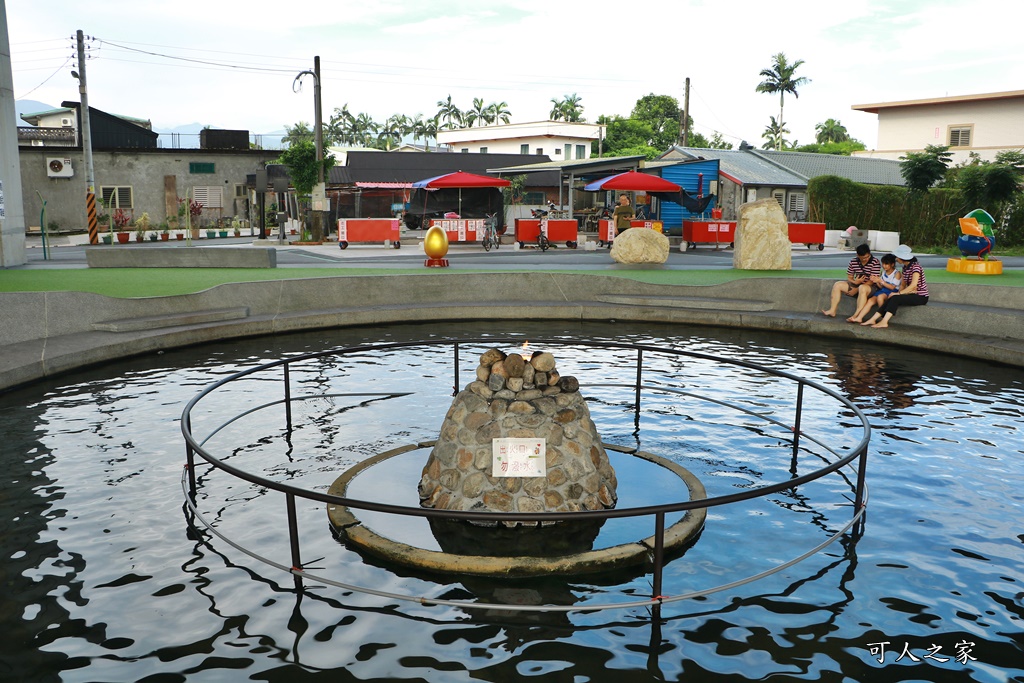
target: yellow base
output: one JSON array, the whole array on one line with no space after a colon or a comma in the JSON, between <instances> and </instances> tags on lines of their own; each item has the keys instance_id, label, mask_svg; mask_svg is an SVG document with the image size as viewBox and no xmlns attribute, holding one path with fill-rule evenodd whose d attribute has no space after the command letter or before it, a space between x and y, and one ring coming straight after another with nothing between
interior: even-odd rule
<instances>
[{"instance_id":1,"label":"yellow base","mask_svg":"<svg viewBox=\"0 0 1024 683\"><path fill-rule=\"evenodd\" d=\"M997 275L1002 274L1003 270L1001 261L996 260L958 259L950 258L947 262L947 271L951 272L978 275Z\"/></svg>"}]
</instances>

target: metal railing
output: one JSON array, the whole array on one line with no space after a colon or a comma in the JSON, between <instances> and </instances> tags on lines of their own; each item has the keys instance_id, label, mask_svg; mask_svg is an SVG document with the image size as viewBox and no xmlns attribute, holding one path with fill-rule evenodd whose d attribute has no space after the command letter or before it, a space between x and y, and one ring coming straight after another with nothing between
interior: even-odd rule
<instances>
[{"instance_id":1,"label":"metal railing","mask_svg":"<svg viewBox=\"0 0 1024 683\"><path fill-rule=\"evenodd\" d=\"M291 357L237 372L209 385L186 404L181 417L181 429L186 445L186 463L181 479L188 509L208 530L237 549L262 562L294 575L296 589L301 591L303 577L329 585L383 597L432 605L446 605L467 608L533 611L575 611L652 606L711 594L753 582L793 565L820 551L852 528L855 538L862 533L867 502L866 471L870 426L866 416L852 402L830 388L785 371L767 368L747 361L722 358L697 352L639 344L559 339L531 340L535 345L546 347L566 346L635 351L636 384L591 386L621 386L633 390L633 406L638 426L644 391L671 393L699 398L738 411L783 428L793 434L789 479L715 497L646 506L578 512L470 512L406 506L342 497L267 479L220 459L206 449L204 444L237 419L275 405L283 406L288 432L292 430L292 402L312 397L292 397L291 366L320 358L416 347L451 346L454 396L460 384L460 353L465 346L516 348L522 340L489 338L483 339L453 339L361 345ZM302 566L295 498L387 514L451 520L545 522L588 519L604 519L653 516L655 545L652 561L652 595L650 599L586 606L496 604L395 594L336 581L310 572ZM809 551L758 574L708 589L670 596L663 593L665 519L667 514L733 504L796 488L852 465L856 461L856 482L851 482L853 515L837 532ZM197 509L196 454L217 469L258 486L284 494L289 537L290 564L284 564L247 549L216 530ZM644 385L644 353L684 357L731 365L792 381L796 387L794 420L792 424L716 397L706 397L670 387ZM192 432L192 411L202 399L226 385L246 377L280 369L283 398L254 407L230 418L200 440ZM861 439L843 454L801 429L806 388L832 398L860 422ZM822 467L797 477L796 473L802 438L813 443L836 458ZM401 393L359 394L316 394L317 398L344 396L393 395ZM638 449L613 448L628 453Z\"/></svg>"}]
</instances>

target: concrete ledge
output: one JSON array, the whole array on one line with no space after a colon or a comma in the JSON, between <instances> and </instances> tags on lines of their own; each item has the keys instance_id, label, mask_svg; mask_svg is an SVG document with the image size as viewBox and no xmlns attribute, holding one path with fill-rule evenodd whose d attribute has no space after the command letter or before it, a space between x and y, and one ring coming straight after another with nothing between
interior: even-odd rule
<instances>
[{"instance_id":1,"label":"concrete ledge","mask_svg":"<svg viewBox=\"0 0 1024 683\"><path fill-rule=\"evenodd\" d=\"M226 284L190 295L131 299L116 299L83 292L29 292L0 294L5 325L0 325L0 390L82 367L161 350L222 340L305 330L393 323L507 319L656 322L683 325L703 325L809 334L932 350L1024 368L1024 288L963 284L932 284L932 299L927 306L902 309L889 329L877 330L847 323L842 319L853 313L854 300L844 296L836 319L820 315L834 281L778 278L741 280L714 286L654 285L619 277L576 274L524 272L335 277Z\"/></svg>"},{"instance_id":2,"label":"concrete ledge","mask_svg":"<svg viewBox=\"0 0 1024 683\"><path fill-rule=\"evenodd\" d=\"M85 249L87 264L89 268L276 268L276 250L272 248L232 247L203 247L175 246L173 247L90 247Z\"/></svg>"},{"instance_id":3,"label":"concrete ledge","mask_svg":"<svg viewBox=\"0 0 1024 683\"><path fill-rule=\"evenodd\" d=\"M247 317L249 313L247 307L236 308L150 316L93 323L92 329L101 331L118 332L126 332L157 329L169 327L240 319Z\"/></svg>"}]
</instances>

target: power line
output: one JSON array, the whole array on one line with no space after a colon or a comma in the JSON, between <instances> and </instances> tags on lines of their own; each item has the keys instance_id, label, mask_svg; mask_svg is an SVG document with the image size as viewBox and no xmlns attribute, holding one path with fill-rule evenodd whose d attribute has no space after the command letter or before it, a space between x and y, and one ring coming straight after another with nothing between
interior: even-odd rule
<instances>
[{"instance_id":1,"label":"power line","mask_svg":"<svg viewBox=\"0 0 1024 683\"><path fill-rule=\"evenodd\" d=\"M48 77L31 90L19 97L15 97L15 99L23 99L37 90L41 87L63 69L73 59L74 55L70 55L60 67L59 67Z\"/></svg>"},{"instance_id":2,"label":"power line","mask_svg":"<svg viewBox=\"0 0 1024 683\"><path fill-rule=\"evenodd\" d=\"M100 38L96 38L99 42L101 47L105 44L109 45L129 51L167 59L219 67L236 70L240 70L252 72L265 72L292 73L294 69L275 69L263 67L257 67L243 66L232 64L222 63L164 54L151 51L133 48Z\"/></svg>"}]
</instances>

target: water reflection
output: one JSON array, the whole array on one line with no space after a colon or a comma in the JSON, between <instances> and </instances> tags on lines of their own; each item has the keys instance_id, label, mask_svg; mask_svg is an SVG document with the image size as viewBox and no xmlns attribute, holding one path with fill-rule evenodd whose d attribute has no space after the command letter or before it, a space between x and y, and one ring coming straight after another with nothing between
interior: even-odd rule
<instances>
[{"instance_id":1,"label":"water reflection","mask_svg":"<svg viewBox=\"0 0 1024 683\"><path fill-rule=\"evenodd\" d=\"M321 332L217 345L127 361L0 395L1 463L6 477L0 498L0 633L0 680L25 681L151 680L200 682L229 680L302 681L328 677L349 680L668 680L1015 680L1024 678L1019 635L1023 612L1024 538L1019 530L1024 453L1024 377L1020 371L910 351L739 331L572 324L564 332L584 337L684 345L704 352L766 361L847 390L870 415L875 429L869 474L872 496L865 534L754 585L654 610L526 616L407 604L310 584L298 595L288 575L267 569L219 542L190 538L182 520L180 479L183 452L176 422L184 401L216 377L252 363L326 347L435 333L433 326ZM371 447L430 438L442 420L432 407L392 399L338 414L311 408L290 437L291 446L256 464L282 476L325 485L339 469L362 453L346 434L364 434ZM735 564L770 560L786 548L793 517L825 534L850 508L822 509L798 497L780 497L768 506L747 508L731 533L705 538L672 567L673 586L712 584ZM638 597L651 594L649 576L590 578L550 583L477 583L460 577L388 576L360 558L340 555L319 562L310 539L308 562L356 582L373 580L381 590L480 599L512 596L584 607L613 590ZM771 436L737 426L729 434L745 433L735 455L704 439L719 416L680 399L648 400L657 410L640 414L640 440L652 448L681 436L693 445L681 456L702 472L720 471L739 488L762 476L787 475L789 458L778 464L775 450L752 445ZM240 510L259 509L259 516L222 514L219 525L254 545L276 553L284 540L276 523L284 506L257 491L199 472L210 491ZM632 406L603 403L595 422L626 425L609 435L627 444L634 439ZM329 534L321 506L297 511L310 535ZM893 661L905 645L918 656L934 642L949 661ZM303 379L317 393L331 385L334 371L320 369ZM951 658L959 642L975 642L971 662ZM685 383L699 380L702 370L691 366L677 368ZM877 642L891 642L882 663L869 649ZM325 425L331 432L329 448L310 435ZM457 323L450 332L471 337L482 330ZM517 332L543 338L548 328L525 325ZM710 519L708 530L721 531L729 520ZM776 411L770 397L758 401Z\"/></svg>"}]
</instances>

